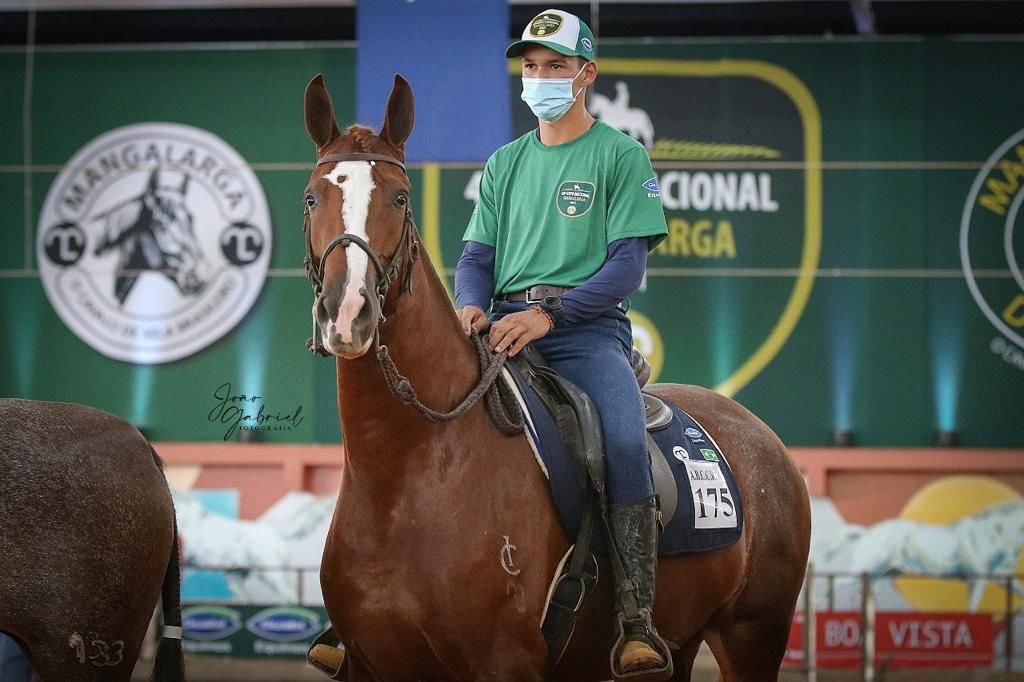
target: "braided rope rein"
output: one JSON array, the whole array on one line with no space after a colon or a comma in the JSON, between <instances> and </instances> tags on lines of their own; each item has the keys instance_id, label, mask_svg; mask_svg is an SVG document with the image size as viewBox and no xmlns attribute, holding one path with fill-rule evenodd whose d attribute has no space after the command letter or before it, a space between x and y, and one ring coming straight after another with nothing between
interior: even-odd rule
<instances>
[{"instance_id":1,"label":"braided rope rein","mask_svg":"<svg viewBox=\"0 0 1024 682\"><path fill-rule=\"evenodd\" d=\"M414 408L427 420L433 423L451 421L466 413L483 397L490 417L502 434L508 436L518 435L523 432L523 419L517 403L507 386L497 380L508 357L505 352L495 354L491 352L483 338L474 330L470 337L477 351L482 371L479 382L455 408L446 412L434 410L420 401L408 378L400 373L391 357L387 346L379 343L379 335L375 335L376 354L387 386L393 395L403 403Z\"/></svg>"}]
</instances>

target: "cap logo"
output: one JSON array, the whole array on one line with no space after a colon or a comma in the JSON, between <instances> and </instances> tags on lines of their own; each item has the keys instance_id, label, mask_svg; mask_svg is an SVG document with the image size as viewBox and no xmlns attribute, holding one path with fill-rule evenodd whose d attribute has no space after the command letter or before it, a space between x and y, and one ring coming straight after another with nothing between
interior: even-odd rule
<instances>
[{"instance_id":1,"label":"cap logo","mask_svg":"<svg viewBox=\"0 0 1024 682\"><path fill-rule=\"evenodd\" d=\"M546 37L555 33L562 27L563 17L557 14L544 13L534 18L529 27L529 35L536 37Z\"/></svg>"},{"instance_id":2,"label":"cap logo","mask_svg":"<svg viewBox=\"0 0 1024 682\"><path fill-rule=\"evenodd\" d=\"M582 46L587 52L593 52L592 43L588 38L583 38L581 41Z\"/></svg>"}]
</instances>

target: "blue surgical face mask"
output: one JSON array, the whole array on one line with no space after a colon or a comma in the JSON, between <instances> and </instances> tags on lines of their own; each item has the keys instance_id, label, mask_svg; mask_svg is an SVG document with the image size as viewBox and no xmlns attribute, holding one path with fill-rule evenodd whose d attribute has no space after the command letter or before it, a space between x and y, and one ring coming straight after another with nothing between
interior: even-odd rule
<instances>
[{"instance_id":1,"label":"blue surgical face mask","mask_svg":"<svg viewBox=\"0 0 1024 682\"><path fill-rule=\"evenodd\" d=\"M573 84L587 64L585 64L573 78L522 78L523 88L521 98L538 118L547 122L552 123L562 118L583 91L583 88L573 96Z\"/></svg>"}]
</instances>

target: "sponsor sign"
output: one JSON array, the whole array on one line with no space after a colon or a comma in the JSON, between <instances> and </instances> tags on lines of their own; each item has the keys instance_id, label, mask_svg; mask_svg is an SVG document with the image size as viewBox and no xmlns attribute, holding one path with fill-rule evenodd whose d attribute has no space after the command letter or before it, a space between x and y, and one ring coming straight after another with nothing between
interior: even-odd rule
<instances>
[{"instance_id":1,"label":"sponsor sign","mask_svg":"<svg viewBox=\"0 0 1024 682\"><path fill-rule=\"evenodd\" d=\"M49 188L38 221L37 258L46 296L63 322L84 342L107 357L132 363L153 364L173 361L200 351L232 330L245 317L261 290L268 271L272 242L270 215L262 187L246 161L222 139L205 130L173 123L141 123L111 130L90 141L67 162Z\"/></svg>"},{"instance_id":2,"label":"sponsor sign","mask_svg":"<svg viewBox=\"0 0 1024 682\"><path fill-rule=\"evenodd\" d=\"M876 665L884 664L891 668L977 668L992 667L994 628L991 614L879 612L876 616ZM816 619L817 666L822 667L856 667L861 665L862 629L860 612L819 612ZM803 614L797 613L787 647L785 663L792 665L804 665L803 637L804 629Z\"/></svg>"},{"instance_id":3,"label":"sponsor sign","mask_svg":"<svg viewBox=\"0 0 1024 682\"><path fill-rule=\"evenodd\" d=\"M201 605L183 609L183 648L188 653L260 658L269 656L304 657L312 641L329 623L323 607L271 607L255 605L235 606Z\"/></svg>"}]
</instances>

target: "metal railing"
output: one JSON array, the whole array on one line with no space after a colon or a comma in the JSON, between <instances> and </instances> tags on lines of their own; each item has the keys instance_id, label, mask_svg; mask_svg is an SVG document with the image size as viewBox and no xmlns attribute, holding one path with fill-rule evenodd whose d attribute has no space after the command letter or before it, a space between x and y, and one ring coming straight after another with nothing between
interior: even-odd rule
<instances>
[{"instance_id":1,"label":"metal railing","mask_svg":"<svg viewBox=\"0 0 1024 682\"><path fill-rule=\"evenodd\" d=\"M1013 628L1015 584L1024 584L1024 574L908 573L895 573L875 574L863 572L833 572L817 574L812 562L807 568L799 609L802 613L804 625L803 636L804 669L808 682L817 682L817 615L816 581L826 580L824 611L832 613L836 608L836 582L845 580L859 583L859 610L861 619L860 654L861 679L865 682L874 682L876 678L876 624L877 609L875 583L885 581L924 579L958 582L978 583L982 582L999 585L1005 589L1005 599L1002 610L1004 629L1003 671L1008 675L1013 672L1014 654L1014 632Z\"/></svg>"},{"instance_id":2,"label":"metal railing","mask_svg":"<svg viewBox=\"0 0 1024 682\"><path fill-rule=\"evenodd\" d=\"M877 676L876 663L876 624L877 608L875 583L905 579L927 579L976 583L981 582L997 584L1003 587L1006 594L1003 606L1004 630L1003 670L1008 674L1013 671L1014 655L1014 631L1013 627L1015 586L1024 584L1024 573L1010 574L889 573L881 574L850 572L816 573L813 563L808 565L798 610L803 618L803 646L804 665L799 667L787 666L788 670L804 670L808 682L816 682L818 670L816 624L819 607L816 587L820 581L825 581L823 611L836 612L837 598L836 588L838 583L848 581L858 585L858 609L861 618L860 655L861 678L866 682L874 682ZM288 584L279 594L288 593L281 603L288 605L310 605L310 599L304 599L304 592L310 584L318 585L319 566L288 567L184 564L183 571L216 572L243 577L253 573L276 574L283 577L292 576L291 580L277 580L277 587ZM228 600L210 599L183 600L183 603L208 603L247 604L250 600L237 598Z\"/></svg>"}]
</instances>

